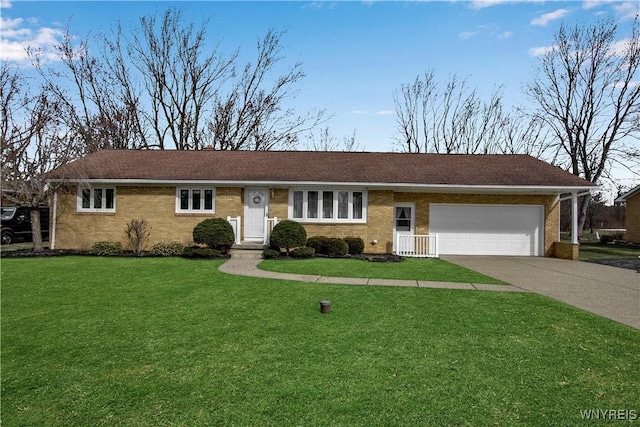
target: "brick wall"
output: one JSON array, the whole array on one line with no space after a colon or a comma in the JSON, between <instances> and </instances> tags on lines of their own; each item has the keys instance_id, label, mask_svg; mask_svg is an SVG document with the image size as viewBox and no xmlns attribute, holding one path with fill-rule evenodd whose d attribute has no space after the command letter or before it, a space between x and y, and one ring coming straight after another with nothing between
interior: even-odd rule
<instances>
[{"instance_id":1,"label":"brick wall","mask_svg":"<svg viewBox=\"0 0 640 427\"><path fill-rule=\"evenodd\" d=\"M215 214L179 214L175 212L176 187L119 186L116 190L116 213L76 213L76 196L74 192L67 194L60 194L57 209L56 249L88 249L96 241L120 241L126 246L124 231L127 223L134 218L147 219L151 228L149 246L160 241L175 241L185 244L192 242L192 232L195 225L204 219L212 217L243 216L242 188L216 188Z\"/></svg>"},{"instance_id":2,"label":"brick wall","mask_svg":"<svg viewBox=\"0 0 640 427\"><path fill-rule=\"evenodd\" d=\"M626 205L626 232L625 237L627 241L635 243L640 244L640 192L627 200Z\"/></svg>"},{"instance_id":3,"label":"brick wall","mask_svg":"<svg viewBox=\"0 0 640 427\"><path fill-rule=\"evenodd\" d=\"M175 241L187 244L192 241L192 232L195 225L204 219L210 217L244 216L244 193L242 188L216 188L215 214L176 214L175 209L175 187L120 186L116 191L116 213L77 213L75 192L59 195L56 237L56 247L60 249L88 249L94 242L103 240L120 241L126 246L124 231L126 225L132 218L144 218L150 223L151 230L149 245L161 241ZM365 243L365 251L369 253L391 253L393 244L394 203L411 202L416 204L416 233L429 234L429 203L436 203L543 205L545 218L545 254L550 257L553 253L553 242L558 240L559 209L555 196L512 195L478 195L427 193L396 193L392 191L372 190L368 192L367 224L338 224L304 223L309 236L321 235L329 237L343 237L350 236L361 237ZM288 189L278 189L270 197L269 216L288 219Z\"/></svg>"}]
</instances>

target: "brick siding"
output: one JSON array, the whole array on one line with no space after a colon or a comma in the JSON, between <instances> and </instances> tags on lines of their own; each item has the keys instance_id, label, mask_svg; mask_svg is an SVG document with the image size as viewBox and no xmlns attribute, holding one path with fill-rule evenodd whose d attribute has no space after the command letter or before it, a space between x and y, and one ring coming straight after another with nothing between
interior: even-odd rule
<instances>
[{"instance_id":1,"label":"brick siding","mask_svg":"<svg viewBox=\"0 0 640 427\"><path fill-rule=\"evenodd\" d=\"M76 213L76 196L74 191L59 195L56 237L56 247L60 249L87 249L97 241L120 241L126 246L124 231L126 224L133 218L147 219L151 227L149 246L159 241L176 241L188 245L192 240L192 231L196 224L208 217L244 216L244 189L233 187L217 187L214 214L181 214L175 212L176 187L162 186L118 186L116 190L116 213ZM394 203L411 202L416 204L416 233L429 234L429 203L544 205L545 229L544 247L546 256L553 256L553 242L558 240L559 206L555 196L542 195L462 194L427 193L406 193L371 189L368 193L367 224L339 224L305 223L304 226L309 236L345 237L350 236L361 237L365 243L365 253L391 253L393 244ZM289 189L278 189L270 197L269 216L287 220Z\"/></svg>"},{"instance_id":2,"label":"brick siding","mask_svg":"<svg viewBox=\"0 0 640 427\"><path fill-rule=\"evenodd\" d=\"M640 193L638 193L628 199L626 203L626 232L625 237L627 241L634 243L640 244Z\"/></svg>"}]
</instances>

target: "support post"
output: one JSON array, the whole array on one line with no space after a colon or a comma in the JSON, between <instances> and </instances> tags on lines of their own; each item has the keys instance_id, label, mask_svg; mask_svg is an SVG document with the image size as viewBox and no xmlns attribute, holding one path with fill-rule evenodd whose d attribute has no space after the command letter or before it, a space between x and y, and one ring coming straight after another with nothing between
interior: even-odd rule
<instances>
[{"instance_id":1,"label":"support post","mask_svg":"<svg viewBox=\"0 0 640 427\"><path fill-rule=\"evenodd\" d=\"M51 227L49 247L50 250L54 250L56 245L56 237L57 215L58 192L54 191L53 203L52 216L50 220Z\"/></svg>"},{"instance_id":2,"label":"support post","mask_svg":"<svg viewBox=\"0 0 640 427\"><path fill-rule=\"evenodd\" d=\"M571 241L574 245L579 243L578 240L578 196L576 191L571 194L571 214L572 218L571 225Z\"/></svg>"}]
</instances>

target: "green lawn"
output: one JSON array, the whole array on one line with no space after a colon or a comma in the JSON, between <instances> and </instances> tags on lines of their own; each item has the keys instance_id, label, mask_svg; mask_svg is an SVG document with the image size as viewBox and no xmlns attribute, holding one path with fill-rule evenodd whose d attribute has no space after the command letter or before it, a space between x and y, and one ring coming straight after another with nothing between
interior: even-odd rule
<instances>
[{"instance_id":1,"label":"green lawn","mask_svg":"<svg viewBox=\"0 0 640 427\"><path fill-rule=\"evenodd\" d=\"M604 244L597 242L581 242L579 248L579 257L581 261L585 261L601 259L611 259L632 258L636 258L640 257L640 250L636 247L626 246L622 245Z\"/></svg>"},{"instance_id":2,"label":"green lawn","mask_svg":"<svg viewBox=\"0 0 640 427\"><path fill-rule=\"evenodd\" d=\"M226 275L216 270L221 261L145 258L60 257L36 259L3 259L1 266L1 353L2 425L10 426L202 426L206 425L351 426L445 425L449 426L584 425L579 411L594 409L640 409L640 331L533 294L413 288L351 286L271 280ZM332 300L332 313L319 313L319 300Z\"/></svg>"},{"instance_id":3,"label":"green lawn","mask_svg":"<svg viewBox=\"0 0 640 427\"><path fill-rule=\"evenodd\" d=\"M487 284L506 284L503 282L440 259L430 259L408 258L401 262L390 263L376 262L354 259L326 258L316 258L293 260L265 260L259 264L259 268L264 270L287 273L358 278L397 279L448 282Z\"/></svg>"}]
</instances>

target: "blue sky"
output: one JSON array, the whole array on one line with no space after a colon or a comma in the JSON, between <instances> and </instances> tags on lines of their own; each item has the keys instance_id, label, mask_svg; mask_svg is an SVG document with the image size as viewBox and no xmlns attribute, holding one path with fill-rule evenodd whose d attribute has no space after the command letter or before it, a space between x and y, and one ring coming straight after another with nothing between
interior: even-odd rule
<instances>
[{"instance_id":1,"label":"blue sky","mask_svg":"<svg viewBox=\"0 0 640 427\"><path fill-rule=\"evenodd\" d=\"M570 25L592 23L602 18L614 18L618 24L622 35L628 35L633 17L640 12L640 1L509 1L505 0L396 2L384 1L349 2L249 1L224 2L210 1L186 2L119 2L103 1L45 2L0 0L1 24L0 56L3 60L24 61L23 46L42 47L46 52L67 25L80 36L107 31L119 20L124 24L136 22L139 17L175 6L182 9L184 18L199 23L204 18L210 18L207 35L212 43L221 43L221 50L230 51L239 46L249 59L255 50L255 41L271 28L288 31L283 39L286 65L300 60L307 75L300 85L295 105L305 110L312 108L326 109L331 118L328 123L331 133L340 138L355 132L358 144L369 151L392 151L395 132L394 91L425 71L433 70L443 84L453 74L468 78L469 85L488 95L497 85L504 85L505 99L510 104L523 103L522 86L531 79L538 53L551 45L554 33L562 22Z\"/></svg>"}]
</instances>

